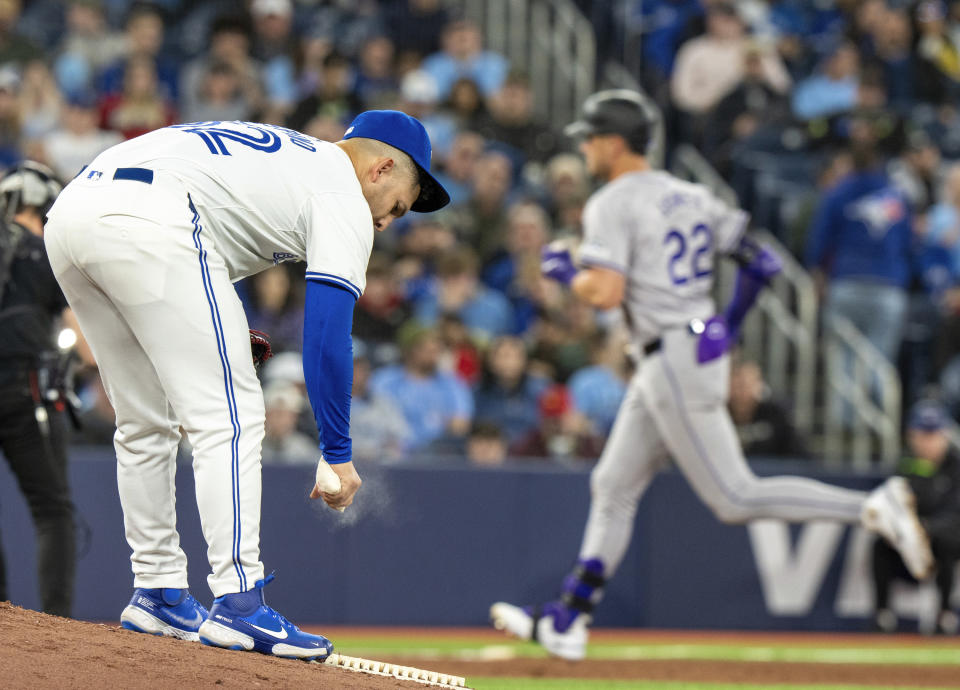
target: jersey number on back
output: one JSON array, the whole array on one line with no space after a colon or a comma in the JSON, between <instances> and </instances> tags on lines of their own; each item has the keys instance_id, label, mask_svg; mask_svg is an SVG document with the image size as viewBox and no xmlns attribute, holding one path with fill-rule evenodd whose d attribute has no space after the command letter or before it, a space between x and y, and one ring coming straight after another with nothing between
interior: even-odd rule
<instances>
[{"instance_id":1,"label":"jersey number on back","mask_svg":"<svg viewBox=\"0 0 960 690\"><path fill-rule=\"evenodd\" d=\"M674 252L670 258L667 270L674 285L682 285L687 283L692 279L699 279L708 277L712 275L712 260L711 253L713 241L712 230L708 225L701 223L694 226L688 237L678 229L671 229L665 237L664 244L673 247Z\"/></svg>"},{"instance_id":2,"label":"jersey number on back","mask_svg":"<svg viewBox=\"0 0 960 690\"><path fill-rule=\"evenodd\" d=\"M256 123L212 121L174 125L171 127L198 135L207 146L212 155L231 155L225 144L228 140L265 153L274 153L280 149L282 143L280 134L286 135L293 144L309 151L316 151L312 138L297 131L277 126Z\"/></svg>"}]
</instances>

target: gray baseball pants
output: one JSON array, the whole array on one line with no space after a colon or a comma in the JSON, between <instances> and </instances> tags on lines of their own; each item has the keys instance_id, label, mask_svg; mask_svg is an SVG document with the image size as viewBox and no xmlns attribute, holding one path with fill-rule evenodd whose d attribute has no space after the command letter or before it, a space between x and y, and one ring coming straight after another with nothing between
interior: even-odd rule
<instances>
[{"instance_id":1,"label":"gray baseball pants","mask_svg":"<svg viewBox=\"0 0 960 690\"><path fill-rule=\"evenodd\" d=\"M660 350L645 358L630 383L604 451L591 476L591 506L580 554L582 559L599 558L604 562L604 575L610 578L621 562L631 539L637 504L656 473L671 456L697 494L722 522L737 523L766 518L796 522L823 520L857 523L866 493L833 486L811 479L786 476L759 478L749 469L726 406L730 368L729 355L700 366L695 359L697 338L683 328L664 333Z\"/></svg>"}]
</instances>

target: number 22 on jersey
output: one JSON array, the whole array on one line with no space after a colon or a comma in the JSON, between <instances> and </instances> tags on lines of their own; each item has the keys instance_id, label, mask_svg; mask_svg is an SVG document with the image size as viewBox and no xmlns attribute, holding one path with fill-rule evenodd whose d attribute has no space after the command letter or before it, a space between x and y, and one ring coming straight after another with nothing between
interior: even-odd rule
<instances>
[{"instance_id":1,"label":"number 22 on jersey","mask_svg":"<svg viewBox=\"0 0 960 690\"><path fill-rule=\"evenodd\" d=\"M684 285L691 281L712 276L712 259L713 233L710 227L702 222L693 227L691 232L685 233L677 229L671 229L664 238L664 244L672 254L669 259L667 270L673 285Z\"/></svg>"}]
</instances>

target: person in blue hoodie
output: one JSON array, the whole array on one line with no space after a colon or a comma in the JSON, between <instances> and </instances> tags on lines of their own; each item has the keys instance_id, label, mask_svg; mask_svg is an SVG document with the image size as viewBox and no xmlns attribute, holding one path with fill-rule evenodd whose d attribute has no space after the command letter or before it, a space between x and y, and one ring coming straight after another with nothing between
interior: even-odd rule
<instances>
[{"instance_id":1,"label":"person in blue hoodie","mask_svg":"<svg viewBox=\"0 0 960 690\"><path fill-rule=\"evenodd\" d=\"M851 149L855 169L828 191L822 200L811 227L806 253L806 263L825 283L825 305L828 312L849 319L891 362L895 361L900 345L908 302L907 289L911 268L911 216L907 200L886 175L875 153L875 142L865 123L854 121Z\"/></svg>"}]
</instances>

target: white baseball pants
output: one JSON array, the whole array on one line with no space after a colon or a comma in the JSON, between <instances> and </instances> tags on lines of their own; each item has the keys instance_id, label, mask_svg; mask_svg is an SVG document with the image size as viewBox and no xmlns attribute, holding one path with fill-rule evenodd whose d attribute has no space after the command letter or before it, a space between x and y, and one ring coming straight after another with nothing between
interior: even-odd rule
<instances>
[{"instance_id":1,"label":"white baseball pants","mask_svg":"<svg viewBox=\"0 0 960 690\"><path fill-rule=\"evenodd\" d=\"M726 406L730 368L729 355L700 366L696 360L697 338L684 329L665 332L660 350L645 358L630 383L604 450L591 476L591 508L579 557L602 559L605 577L610 577L621 563L632 535L638 502L656 473L671 456L700 498L723 522L740 523L754 519L770 518L796 522L821 519L857 524L866 493L840 488L810 479L786 476L759 478L749 469Z\"/></svg>"},{"instance_id":2,"label":"white baseball pants","mask_svg":"<svg viewBox=\"0 0 960 690\"><path fill-rule=\"evenodd\" d=\"M116 412L115 446L118 460L118 483L136 588L187 588L187 564L176 527L174 474L181 425L193 447L193 464L198 506L211 569L208 582L214 596L250 589L264 574L259 552L261 486L260 449L264 431L263 397L252 363L247 321L225 266L181 182L166 173L155 173L152 182L113 179L114 170L105 170L93 180L84 173L64 189L46 225L45 238L51 265L97 359L106 392Z\"/></svg>"}]
</instances>

